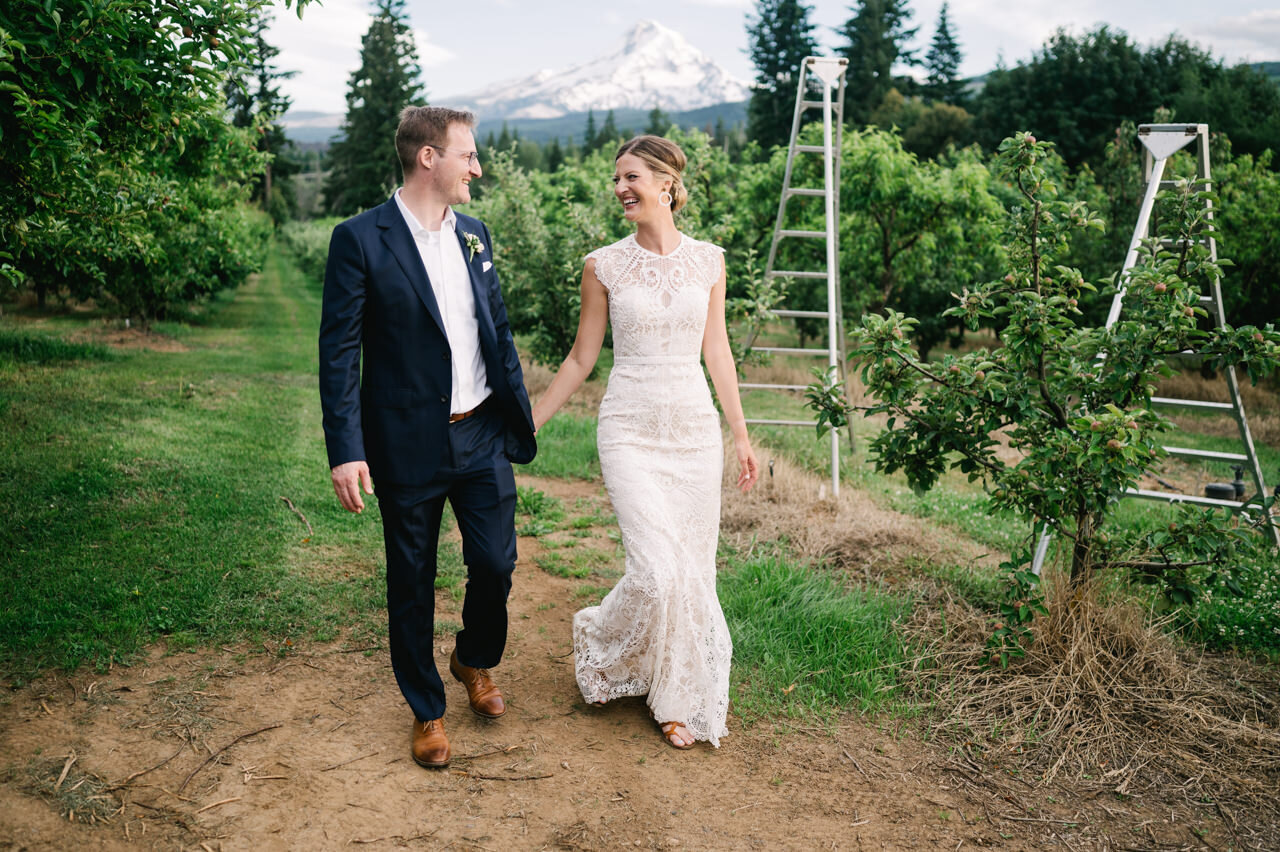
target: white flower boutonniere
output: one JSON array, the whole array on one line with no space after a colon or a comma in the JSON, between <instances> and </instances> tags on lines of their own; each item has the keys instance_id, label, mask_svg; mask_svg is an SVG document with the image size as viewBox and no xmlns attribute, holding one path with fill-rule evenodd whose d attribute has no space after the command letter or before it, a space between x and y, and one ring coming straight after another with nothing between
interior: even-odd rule
<instances>
[{"instance_id":1,"label":"white flower boutonniere","mask_svg":"<svg viewBox=\"0 0 1280 852\"><path fill-rule=\"evenodd\" d=\"M470 233L464 233L464 241L469 251L468 263L473 259L477 253L483 253L484 249L483 243L477 235Z\"/></svg>"}]
</instances>

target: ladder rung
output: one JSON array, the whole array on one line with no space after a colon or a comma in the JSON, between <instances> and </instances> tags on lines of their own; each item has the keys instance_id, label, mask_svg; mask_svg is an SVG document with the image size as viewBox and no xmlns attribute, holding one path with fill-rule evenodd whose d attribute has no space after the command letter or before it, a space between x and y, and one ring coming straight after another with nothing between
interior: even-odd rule
<instances>
[{"instance_id":1,"label":"ladder rung","mask_svg":"<svg viewBox=\"0 0 1280 852\"><path fill-rule=\"evenodd\" d=\"M799 153L825 153L825 147L820 145L796 145L794 150Z\"/></svg>"},{"instance_id":2,"label":"ladder rung","mask_svg":"<svg viewBox=\"0 0 1280 852\"><path fill-rule=\"evenodd\" d=\"M776 309L771 312L776 316L782 317L801 318L826 319L830 314L826 311L795 310L785 309Z\"/></svg>"},{"instance_id":3,"label":"ladder rung","mask_svg":"<svg viewBox=\"0 0 1280 852\"><path fill-rule=\"evenodd\" d=\"M1181 239L1172 239L1167 238L1159 240L1161 247L1168 249L1177 248L1184 244L1189 242L1194 245L1207 246L1208 244L1207 240L1199 239L1190 241Z\"/></svg>"},{"instance_id":4,"label":"ladder rung","mask_svg":"<svg viewBox=\"0 0 1280 852\"><path fill-rule=\"evenodd\" d=\"M1206 304L1216 304L1215 296L1210 295L1202 295L1198 298L1200 302Z\"/></svg>"},{"instance_id":5,"label":"ladder rung","mask_svg":"<svg viewBox=\"0 0 1280 852\"><path fill-rule=\"evenodd\" d=\"M790 391L802 391L807 389L807 386L801 385L758 383L740 383L738 388L743 389L787 390Z\"/></svg>"},{"instance_id":6,"label":"ladder rung","mask_svg":"<svg viewBox=\"0 0 1280 852\"><path fill-rule=\"evenodd\" d=\"M787 194L793 196L816 197L825 197L827 193L825 189L804 188L788 188Z\"/></svg>"},{"instance_id":7,"label":"ladder rung","mask_svg":"<svg viewBox=\"0 0 1280 852\"><path fill-rule=\"evenodd\" d=\"M1144 499L1161 500L1169 502L1228 508L1239 510L1246 508L1241 502L1198 496L1131 488L1126 490L1126 495Z\"/></svg>"},{"instance_id":8,"label":"ladder rung","mask_svg":"<svg viewBox=\"0 0 1280 852\"><path fill-rule=\"evenodd\" d=\"M778 233L780 237L820 238L825 239L828 234L824 231L798 230L780 230Z\"/></svg>"},{"instance_id":9,"label":"ladder rung","mask_svg":"<svg viewBox=\"0 0 1280 852\"><path fill-rule=\"evenodd\" d=\"M770 272L770 277L806 279L826 279L828 276L828 272L809 271L799 271L775 270Z\"/></svg>"},{"instance_id":10,"label":"ladder rung","mask_svg":"<svg viewBox=\"0 0 1280 852\"><path fill-rule=\"evenodd\" d=\"M1181 457L1221 461L1249 462L1249 456L1237 453L1227 453L1212 451L1197 450L1185 448L1167 446L1162 448L1171 455Z\"/></svg>"},{"instance_id":11,"label":"ladder rung","mask_svg":"<svg viewBox=\"0 0 1280 852\"><path fill-rule=\"evenodd\" d=\"M1233 412L1235 408L1234 404L1217 402L1173 398L1151 397L1151 403L1193 409Z\"/></svg>"},{"instance_id":12,"label":"ladder rung","mask_svg":"<svg viewBox=\"0 0 1280 852\"><path fill-rule=\"evenodd\" d=\"M830 354L830 350L826 349L792 348L782 347L752 347L750 351L757 352L762 352L778 354L790 354L820 356L826 356Z\"/></svg>"},{"instance_id":13,"label":"ladder rung","mask_svg":"<svg viewBox=\"0 0 1280 852\"><path fill-rule=\"evenodd\" d=\"M799 426L812 427L816 424L812 421L784 420L758 419L751 419L749 418L744 421L748 424L763 425L792 426Z\"/></svg>"},{"instance_id":14,"label":"ladder rung","mask_svg":"<svg viewBox=\"0 0 1280 852\"><path fill-rule=\"evenodd\" d=\"M821 101L802 100L801 105L802 109L818 108L819 109L823 108L825 102Z\"/></svg>"}]
</instances>

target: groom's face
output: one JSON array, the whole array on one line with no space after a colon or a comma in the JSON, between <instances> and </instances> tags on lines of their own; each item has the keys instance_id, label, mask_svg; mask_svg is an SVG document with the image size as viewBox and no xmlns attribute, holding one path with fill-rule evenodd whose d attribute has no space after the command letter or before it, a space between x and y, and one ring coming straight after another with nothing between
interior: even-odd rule
<instances>
[{"instance_id":1,"label":"groom's face","mask_svg":"<svg viewBox=\"0 0 1280 852\"><path fill-rule=\"evenodd\" d=\"M431 174L434 187L449 205L462 204L471 200L469 185L472 179L480 177L483 172L477 159L472 159L470 155L477 150L472 131L465 124L450 124L444 150L434 150L434 160Z\"/></svg>"}]
</instances>

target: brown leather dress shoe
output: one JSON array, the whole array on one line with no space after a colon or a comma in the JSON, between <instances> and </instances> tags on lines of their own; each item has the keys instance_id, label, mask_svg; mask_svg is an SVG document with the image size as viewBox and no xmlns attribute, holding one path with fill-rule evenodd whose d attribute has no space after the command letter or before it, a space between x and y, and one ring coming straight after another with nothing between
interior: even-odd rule
<instances>
[{"instance_id":1,"label":"brown leather dress shoe","mask_svg":"<svg viewBox=\"0 0 1280 852\"><path fill-rule=\"evenodd\" d=\"M411 750L414 761L425 768L442 768L448 766L451 755L450 746L443 727L443 719L426 721L415 720Z\"/></svg>"},{"instance_id":2,"label":"brown leather dress shoe","mask_svg":"<svg viewBox=\"0 0 1280 852\"><path fill-rule=\"evenodd\" d=\"M498 718L505 714L506 709L504 700L499 690L492 680L487 669L469 667L460 663L455 650L451 655L450 664L450 671L454 678L463 683L467 690L470 707L476 714L486 718Z\"/></svg>"}]
</instances>

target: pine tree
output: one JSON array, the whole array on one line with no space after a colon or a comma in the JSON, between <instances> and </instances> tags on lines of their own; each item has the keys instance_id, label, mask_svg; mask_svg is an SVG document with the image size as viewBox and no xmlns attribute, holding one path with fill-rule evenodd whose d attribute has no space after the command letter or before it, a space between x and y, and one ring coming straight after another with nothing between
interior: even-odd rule
<instances>
[{"instance_id":1,"label":"pine tree","mask_svg":"<svg viewBox=\"0 0 1280 852\"><path fill-rule=\"evenodd\" d=\"M789 141L796 95L797 77L804 57L817 53L817 44L813 35L814 25L809 19L811 8L798 0L757 0L756 17L748 20L749 54L757 72L753 93L748 105L748 133L766 150Z\"/></svg>"},{"instance_id":2,"label":"pine tree","mask_svg":"<svg viewBox=\"0 0 1280 852\"><path fill-rule=\"evenodd\" d=\"M611 108L607 114L596 141L595 148L602 148L614 145L618 141L620 134L616 124L614 112Z\"/></svg>"},{"instance_id":3,"label":"pine tree","mask_svg":"<svg viewBox=\"0 0 1280 852\"><path fill-rule=\"evenodd\" d=\"M597 149L598 132L593 110L589 109L584 132L582 149L584 153L589 153Z\"/></svg>"},{"instance_id":4,"label":"pine tree","mask_svg":"<svg viewBox=\"0 0 1280 852\"><path fill-rule=\"evenodd\" d=\"M234 69L224 87L232 124L237 127L256 127L259 132L257 149L272 155L262 174L255 179L252 198L278 221L296 215L297 201L290 179L303 168L295 147L286 136L280 119L291 105L291 99L280 92L278 82L295 76L296 72L278 71L273 62L280 50L266 41L265 34L270 22L261 7L255 13L250 28L249 50L240 64Z\"/></svg>"},{"instance_id":5,"label":"pine tree","mask_svg":"<svg viewBox=\"0 0 1280 852\"><path fill-rule=\"evenodd\" d=\"M394 143L399 114L405 106L424 104L417 55L403 0L375 0L375 16L362 40L361 67L351 75L347 97L347 113L342 128L343 137L330 148L330 174L325 187L326 207L334 214L349 215L383 202L400 180L401 170Z\"/></svg>"},{"instance_id":6,"label":"pine tree","mask_svg":"<svg viewBox=\"0 0 1280 852\"><path fill-rule=\"evenodd\" d=\"M927 72L926 91L931 98L955 105L961 105L965 86L958 76L958 70L963 58L959 43L951 29L948 2L943 2L940 10L935 34L924 62L924 67Z\"/></svg>"},{"instance_id":7,"label":"pine tree","mask_svg":"<svg viewBox=\"0 0 1280 852\"><path fill-rule=\"evenodd\" d=\"M648 115L648 125L643 133L660 136L665 135L669 129L672 122L670 118L656 103Z\"/></svg>"},{"instance_id":8,"label":"pine tree","mask_svg":"<svg viewBox=\"0 0 1280 852\"><path fill-rule=\"evenodd\" d=\"M505 120L502 125L501 131L498 137L497 142L498 149L502 151L509 151L512 145L512 137L507 123Z\"/></svg>"},{"instance_id":9,"label":"pine tree","mask_svg":"<svg viewBox=\"0 0 1280 852\"><path fill-rule=\"evenodd\" d=\"M552 173L556 172L565 161L566 158L558 137L554 137L551 142L547 152L547 171Z\"/></svg>"},{"instance_id":10,"label":"pine tree","mask_svg":"<svg viewBox=\"0 0 1280 852\"><path fill-rule=\"evenodd\" d=\"M904 45L914 37L917 29L907 27L912 14L905 0L863 0L849 9L853 14L838 32L847 42L842 51L849 61L846 79L846 120L858 127L868 122L872 112L895 85L891 70L895 64L918 65L913 52L906 49ZM909 91L912 86L899 83L899 91Z\"/></svg>"}]
</instances>

